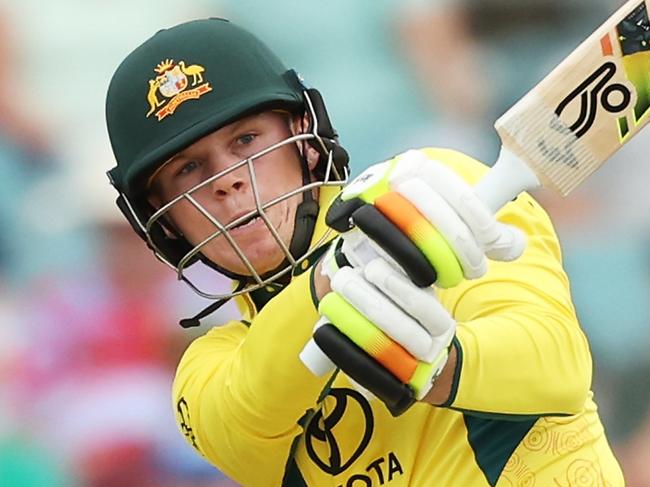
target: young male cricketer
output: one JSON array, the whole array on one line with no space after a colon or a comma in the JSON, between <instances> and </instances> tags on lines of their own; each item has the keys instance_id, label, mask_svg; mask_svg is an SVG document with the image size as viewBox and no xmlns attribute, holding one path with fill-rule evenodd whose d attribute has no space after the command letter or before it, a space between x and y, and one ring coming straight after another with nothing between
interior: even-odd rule
<instances>
[{"instance_id":1,"label":"young male cricketer","mask_svg":"<svg viewBox=\"0 0 650 487\"><path fill-rule=\"evenodd\" d=\"M108 175L119 193L118 206L151 249L201 294L208 295L188 278L185 269L199 261L233 280L233 291L184 325L191 326L232 296L244 317L213 328L190 345L179 363L173 391L174 407L181 430L197 452L243 486L607 486L624 485L622 473L610 449L590 391L592 365L588 344L576 318L556 236L547 215L530 196L524 193L493 217L470 189L487 167L456 151L429 148L411 151L372 167L340 192L348 172L348 157L338 140L317 90L309 88L256 37L225 19L191 21L159 32L127 56L113 76L105 102L108 130L117 165ZM320 377L303 364L300 355L312 337L337 367Z\"/></svg>"}]
</instances>

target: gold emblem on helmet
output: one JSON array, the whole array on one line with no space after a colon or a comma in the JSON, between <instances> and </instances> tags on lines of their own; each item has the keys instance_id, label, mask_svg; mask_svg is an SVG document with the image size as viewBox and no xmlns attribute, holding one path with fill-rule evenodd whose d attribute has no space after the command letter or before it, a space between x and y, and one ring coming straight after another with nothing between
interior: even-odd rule
<instances>
[{"instance_id":1,"label":"gold emblem on helmet","mask_svg":"<svg viewBox=\"0 0 650 487\"><path fill-rule=\"evenodd\" d=\"M203 82L204 67L197 64L187 66L182 60L177 63L172 59L166 59L158 64L154 70L157 75L154 79L150 79L147 99L151 110L146 114L147 118L155 112L158 122L173 114L178 106L185 101L198 98L212 90L209 82Z\"/></svg>"}]
</instances>

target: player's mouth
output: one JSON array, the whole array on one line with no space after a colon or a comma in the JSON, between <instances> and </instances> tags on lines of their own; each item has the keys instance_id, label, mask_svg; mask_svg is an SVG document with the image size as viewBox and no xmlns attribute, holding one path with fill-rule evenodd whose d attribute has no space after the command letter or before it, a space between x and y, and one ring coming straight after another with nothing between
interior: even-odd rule
<instances>
[{"instance_id":1,"label":"player's mouth","mask_svg":"<svg viewBox=\"0 0 650 487\"><path fill-rule=\"evenodd\" d=\"M259 214L255 214L250 217L246 219L229 230L231 235L235 235L244 234L251 231L256 230L260 227L265 225L264 221ZM240 217L236 217L236 219Z\"/></svg>"}]
</instances>

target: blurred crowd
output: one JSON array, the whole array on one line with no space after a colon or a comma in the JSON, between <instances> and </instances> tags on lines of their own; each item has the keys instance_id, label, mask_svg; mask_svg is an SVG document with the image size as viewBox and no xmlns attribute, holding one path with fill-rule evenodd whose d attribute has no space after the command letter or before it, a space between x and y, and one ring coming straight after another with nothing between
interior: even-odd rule
<instances>
[{"instance_id":1,"label":"blurred crowd","mask_svg":"<svg viewBox=\"0 0 650 487\"><path fill-rule=\"evenodd\" d=\"M356 173L371 164L414 146L441 146L457 148L489 164L496 159L499 142L491 125L501 112L523 95L620 4L622 0L347 0L311 1L195 0L164 6L151 0L96 3L71 0L52 2L0 0L0 220L3 230L0 234L0 485L4 487L128 487L135 486L219 487L236 485L195 455L179 434L173 420L170 389L176 363L196 332L183 331L176 323L207 304L179 282L173 272L157 262L118 214L104 172L114 165L103 122L103 98L112 72L130 50L160 28L196 17L220 16L232 19L258 34L310 83L321 90ZM578 314L589 338L595 360L594 389L603 420L630 487L650 486L650 315L650 163L650 133L648 129L616 155L612 161L565 201L544 191L535 194L553 217L562 243ZM230 305L206 321L218 322L236 312Z\"/></svg>"}]
</instances>

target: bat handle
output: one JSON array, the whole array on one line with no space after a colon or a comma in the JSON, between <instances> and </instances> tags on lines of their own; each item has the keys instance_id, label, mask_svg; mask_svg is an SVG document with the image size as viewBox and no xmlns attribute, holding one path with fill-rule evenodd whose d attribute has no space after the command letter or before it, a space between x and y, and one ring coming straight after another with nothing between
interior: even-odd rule
<instances>
[{"instance_id":1,"label":"bat handle","mask_svg":"<svg viewBox=\"0 0 650 487\"><path fill-rule=\"evenodd\" d=\"M495 213L511 200L524 191L537 188L541 185L539 178L531 168L521 159L502 145L497 162L475 186L474 190L478 197L483 202Z\"/></svg>"},{"instance_id":2,"label":"bat handle","mask_svg":"<svg viewBox=\"0 0 650 487\"><path fill-rule=\"evenodd\" d=\"M304 365L316 376L320 377L333 370L337 367L318 346L312 337L310 339L304 347L299 356ZM314 331L323 324L328 323L328 319L321 317L314 327Z\"/></svg>"}]
</instances>

